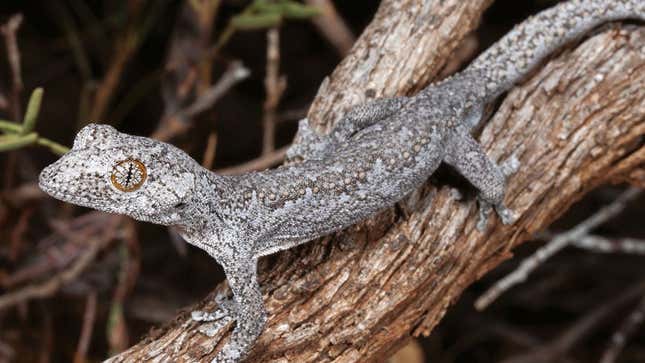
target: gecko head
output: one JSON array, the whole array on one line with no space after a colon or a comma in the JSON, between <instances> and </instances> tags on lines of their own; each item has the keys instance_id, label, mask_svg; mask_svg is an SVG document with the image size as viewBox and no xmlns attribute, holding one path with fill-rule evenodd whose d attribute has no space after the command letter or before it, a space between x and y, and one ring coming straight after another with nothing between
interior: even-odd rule
<instances>
[{"instance_id":1,"label":"gecko head","mask_svg":"<svg viewBox=\"0 0 645 363\"><path fill-rule=\"evenodd\" d=\"M168 225L179 225L189 213L187 206L192 197L195 187L196 172L199 165L181 150L169 144L143 137L132 136L118 132L112 126L91 124L82 129L75 138L73 148L56 162L46 167L40 174L39 185L42 190L55 198L71 203L107 212L124 214L139 220Z\"/></svg>"}]
</instances>

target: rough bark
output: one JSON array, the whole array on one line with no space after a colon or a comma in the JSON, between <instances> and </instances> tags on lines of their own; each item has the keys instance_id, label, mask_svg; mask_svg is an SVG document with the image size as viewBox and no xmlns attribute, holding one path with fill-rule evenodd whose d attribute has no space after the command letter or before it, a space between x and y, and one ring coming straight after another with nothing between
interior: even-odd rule
<instances>
[{"instance_id":1,"label":"rough bark","mask_svg":"<svg viewBox=\"0 0 645 363\"><path fill-rule=\"evenodd\" d=\"M472 198L458 201L447 184L439 187L429 183L393 208L349 230L261 260L261 278L270 319L248 361L340 362L379 361L395 351L412 335L429 334L464 288L511 255L511 249L552 222L585 193L600 184L628 180L642 186L645 163L645 27L611 28L556 56L519 87L510 92L483 131L479 138L490 156L499 161L515 153L523 165L509 181L506 203L522 216L513 226L503 226L492 216L485 234L476 230L477 208ZM460 41L475 25L488 1L414 1L395 0L386 1L351 53L321 88L309 116L325 129L347 106L363 101L365 97L407 93L419 88L438 72ZM116 362L145 360L170 361L205 361L215 356L232 325L213 338L204 337L184 313L171 324L112 360ZM215 309L214 303L208 297L196 309Z\"/></svg>"}]
</instances>

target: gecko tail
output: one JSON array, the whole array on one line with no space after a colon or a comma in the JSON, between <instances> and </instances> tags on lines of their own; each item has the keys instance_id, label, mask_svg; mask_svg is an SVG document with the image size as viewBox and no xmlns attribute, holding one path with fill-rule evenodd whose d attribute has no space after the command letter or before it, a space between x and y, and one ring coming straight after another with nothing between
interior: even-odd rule
<instances>
[{"instance_id":1,"label":"gecko tail","mask_svg":"<svg viewBox=\"0 0 645 363\"><path fill-rule=\"evenodd\" d=\"M461 75L480 82L477 86L478 97L486 102L491 101L509 89L527 74L547 56L565 44L581 36L597 26L607 22L626 19L645 20L645 0L572 0L560 4L535 15L523 22L475 59L468 68L463 71Z\"/></svg>"}]
</instances>

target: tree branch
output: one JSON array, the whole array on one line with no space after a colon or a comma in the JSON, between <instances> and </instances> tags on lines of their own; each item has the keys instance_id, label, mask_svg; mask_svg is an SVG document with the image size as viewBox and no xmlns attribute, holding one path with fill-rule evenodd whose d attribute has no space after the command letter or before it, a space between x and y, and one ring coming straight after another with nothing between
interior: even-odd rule
<instances>
[{"instance_id":1,"label":"tree branch","mask_svg":"<svg viewBox=\"0 0 645 363\"><path fill-rule=\"evenodd\" d=\"M425 186L394 207L346 231L261 260L260 278L269 315L267 327L249 358L250 363L276 360L304 362L321 361L353 362L378 360L394 352L412 335L429 334L465 287L511 256L510 250L553 221L585 193L603 183L618 179L644 166L645 150L641 137L645 132L645 57L642 52L645 41L645 28L605 31L548 63L523 85L511 91L479 138L490 156L499 161L515 153L523 165L510 179L506 203L522 217L512 226L503 226L493 217L485 234L478 231L476 202L456 200L450 187ZM410 93L420 88L438 72L462 39L472 30L489 1L460 1L426 2L419 0L386 0L351 52L320 89L308 116L322 128L329 126L348 107L371 97ZM169 361L196 361L212 358L232 327L231 323L211 339L201 334L187 313L179 315L174 322L110 361L114 362L148 360ZM210 310L216 308L212 295L193 309Z\"/></svg>"}]
</instances>

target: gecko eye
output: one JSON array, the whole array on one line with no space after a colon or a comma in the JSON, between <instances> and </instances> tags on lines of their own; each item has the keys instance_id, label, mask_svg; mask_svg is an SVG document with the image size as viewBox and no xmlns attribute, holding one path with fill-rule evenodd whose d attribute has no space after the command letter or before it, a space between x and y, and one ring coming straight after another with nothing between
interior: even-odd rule
<instances>
[{"instance_id":1,"label":"gecko eye","mask_svg":"<svg viewBox=\"0 0 645 363\"><path fill-rule=\"evenodd\" d=\"M111 180L114 187L123 192L131 192L137 190L145 181L147 177L147 169L143 163L134 159L129 159L118 162L112 169Z\"/></svg>"}]
</instances>

